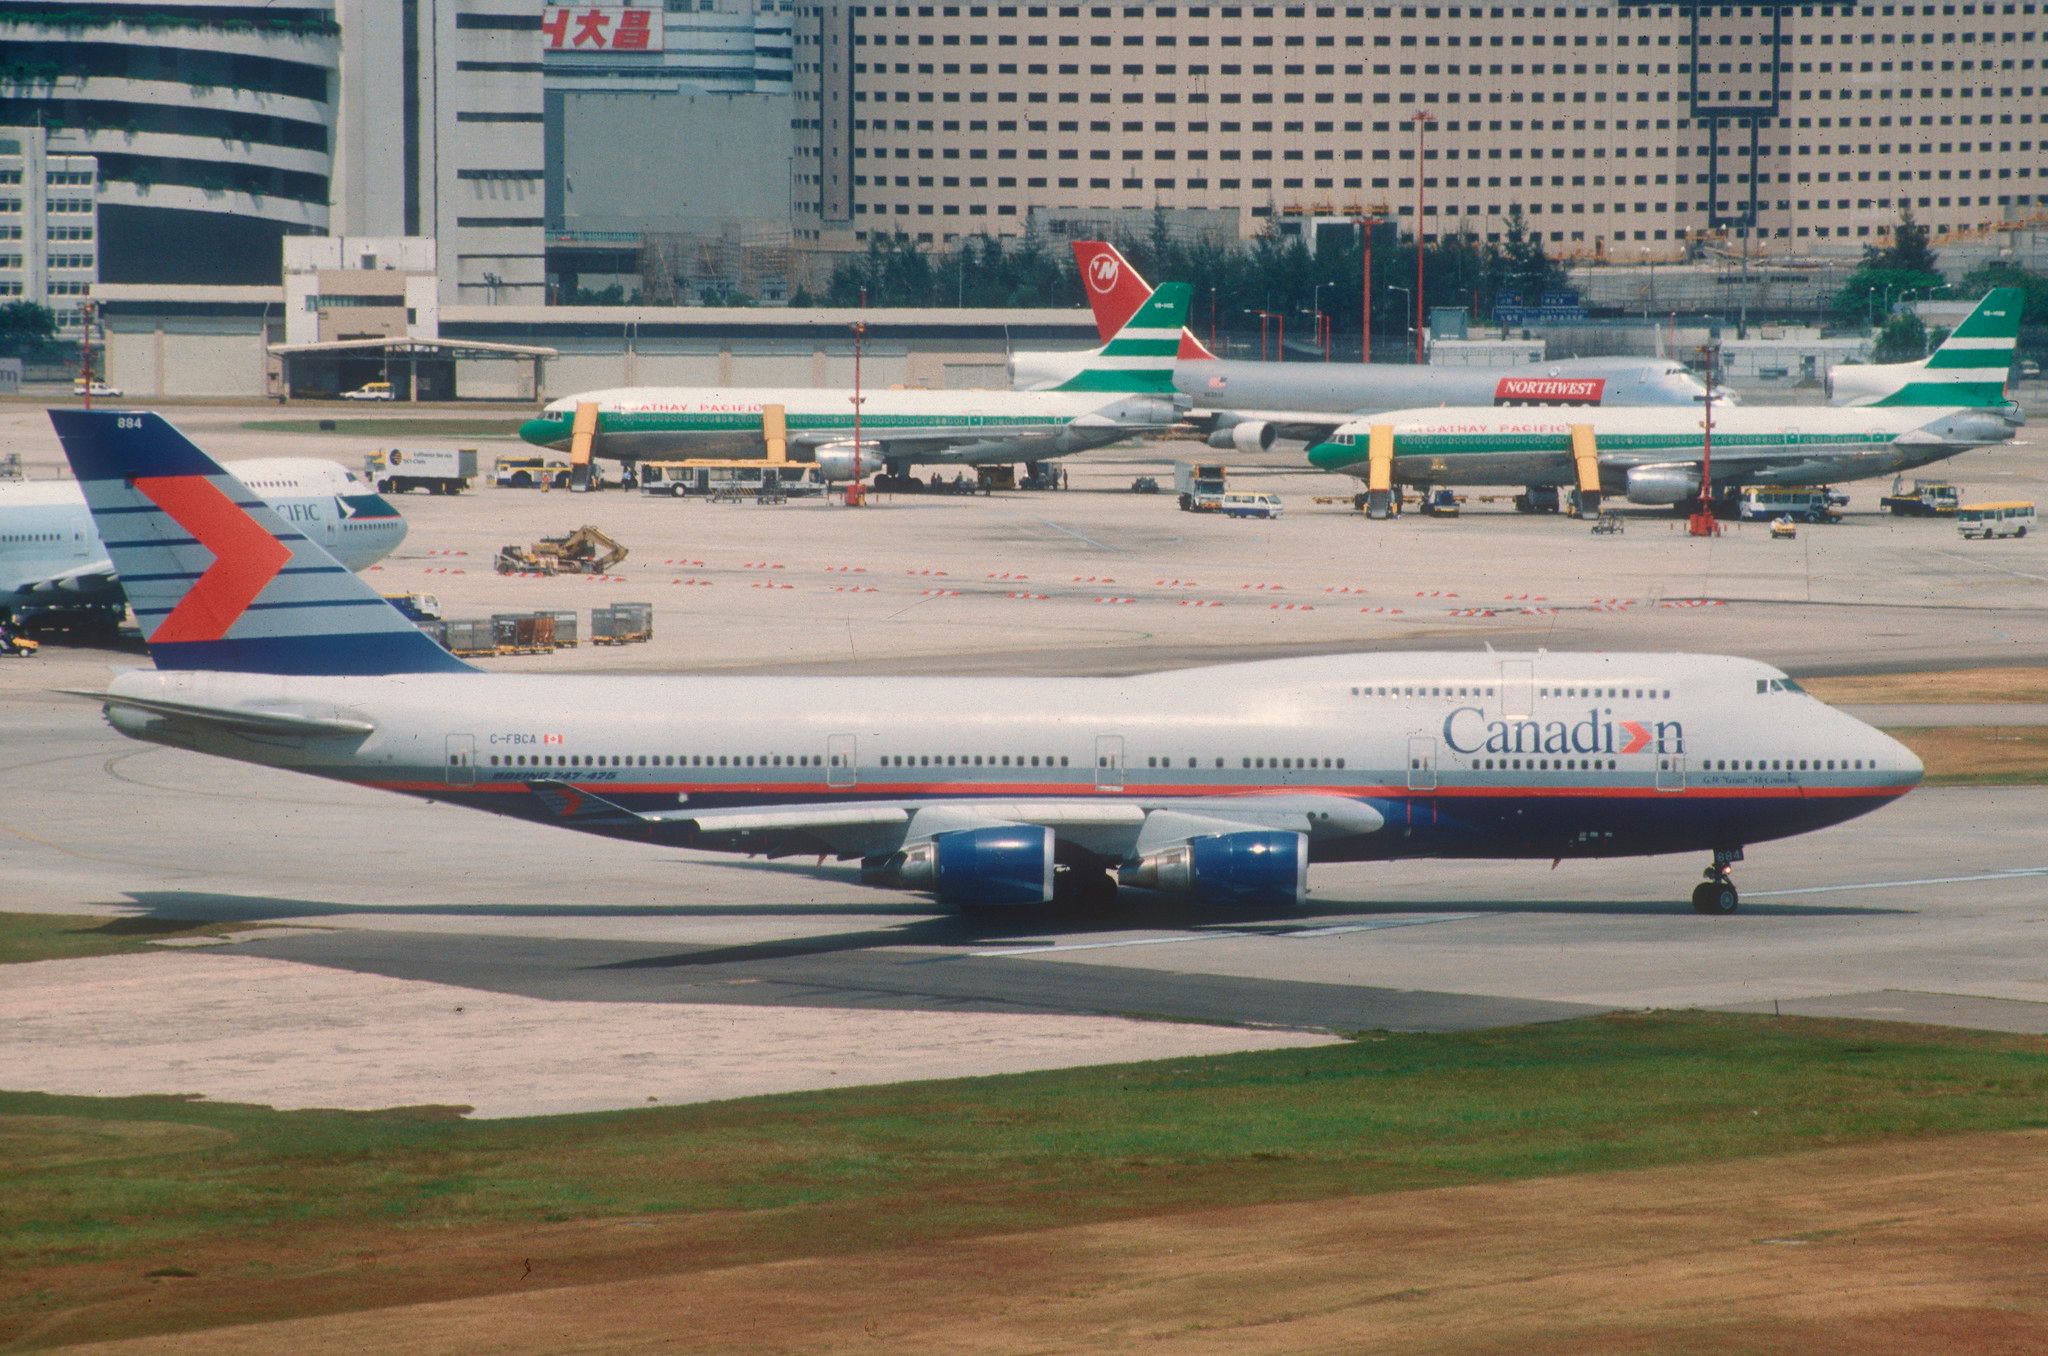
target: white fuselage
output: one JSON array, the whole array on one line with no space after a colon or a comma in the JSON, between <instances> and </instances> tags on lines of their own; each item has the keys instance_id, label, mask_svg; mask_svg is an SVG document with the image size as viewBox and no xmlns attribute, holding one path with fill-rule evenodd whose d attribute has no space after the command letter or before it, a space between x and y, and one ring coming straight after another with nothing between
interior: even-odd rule
<instances>
[{"instance_id":1,"label":"white fuselage","mask_svg":"<svg viewBox=\"0 0 2048 1356\"><path fill-rule=\"evenodd\" d=\"M122 596L112 565L77 484L71 480L0 483L0 606L56 606L117 603ZM360 570L384 558L405 539L406 521L349 470L328 461L276 458L233 463L230 467L247 486L350 570Z\"/></svg>"},{"instance_id":2,"label":"white fuselage","mask_svg":"<svg viewBox=\"0 0 2048 1356\"><path fill-rule=\"evenodd\" d=\"M1631 469L1697 465L1707 456L1707 412L1701 408L1503 409L1472 407L1398 410L1349 423L1310 454L1315 465L1366 475L1370 430L1380 424L1392 428L1396 477L1406 482L1455 485L1569 483L1573 475L1571 432L1575 425L1592 429L1603 480L1611 491L1625 489ZM2016 425L1998 411L1917 406L1815 407L1719 406L1712 410L1713 478L1717 486L1751 483L1804 486L1893 474L2013 437Z\"/></svg>"},{"instance_id":3,"label":"white fuselage","mask_svg":"<svg viewBox=\"0 0 2048 1356\"><path fill-rule=\"evenodd\" d=\"M372 733L294 737L167 725L157 716L115 705L109 717L123 732L237 759L578 827L548 790L586 792L643 813L891 803L1038 821L1051 803L1128 806L1128 824L1092 822L1082 846L1107 863L1132 856L1146 815L1233 802L1308 804L1315 860L1410 856L1604 856L1727 848L1822 827L1883 805L1918 782L1919 762L1890 737L1801 693L1776 670L1747 660L1693 655L1395 653L1284 660L1114 679L638 677L459 674L336 679L141 671L116 678L114 695L368 723ZM592 830L656 841L686 841L637 823ZM842 848L842 855L894 850L887 838Z\"/></svg>"},{"instance_id":4,"label":"white fuselage","mask_svg":"<svg viewBox=\"0 0 2048 1356\"><path fill-rule=\"evenodd\" d=\"M1111 443L1141 432L1172 426L1179 414L1172 396L1097 392L868 389L861 393L859 438L864 451L890 465L999 463L1053 457ZM560 451L570 448L576 407L594 403L600 416L593 454L631 461L672 457L759 456L765 439L764 420L771 407L781 407L789 444L811 448L852 443L855 435L853 391L829 388L742 388L728 389L633 387L583 392L548 403L541 417L521 426L523 440Z\"/></svg>"}]
</instances>

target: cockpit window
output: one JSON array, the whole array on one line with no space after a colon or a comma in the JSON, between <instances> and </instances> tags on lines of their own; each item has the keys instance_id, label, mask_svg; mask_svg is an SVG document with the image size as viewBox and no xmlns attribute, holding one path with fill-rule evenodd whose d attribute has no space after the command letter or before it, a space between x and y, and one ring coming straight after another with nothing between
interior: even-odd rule
<instances>
[{"instance_id":1,"label":"cockpit window","mask_svg":"<svg viewBox=\"0 0 2048 1356\"><path fill-rule=\"evenodd\" d=\"M1805 690L1797 681L1789 678L1756 679L1756 692L1761 695L1770 692L1786 692L1803 694Z\"/></svg>"}]
</instances>

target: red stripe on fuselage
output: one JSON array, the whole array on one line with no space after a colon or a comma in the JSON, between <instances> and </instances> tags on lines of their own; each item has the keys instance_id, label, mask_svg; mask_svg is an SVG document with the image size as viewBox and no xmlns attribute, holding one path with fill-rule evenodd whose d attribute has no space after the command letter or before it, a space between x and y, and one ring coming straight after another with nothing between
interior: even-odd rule
<instances>
[{"instance_id":1,"label":"red stripe on fuselage","mask_svg":"<svg viewBox=\"0 0 2048 1356\"><path fill-rule=\"evenodd\" d=\"M134 485L213 555L215 559L147 639L153 643L219 641L291 559L292 553L204 476L136 477Z\"/></svg>"},{"instance_id":2,"label":"red stripe on fuselage","mask_svg":"<svg viewBox=\"0 0 2048 1356\"><path fill-rule=\"evenodd\" d=\"M1128 785L1116 791L1097 791L1085 785L925 784L866 782L855 788L827 787L818 783L607 783L564 780L560 786L599 795L750 795L800 797L807 802L976 796L995 798L1096 798L1104 800L1203 797L1317 795L1358 798L1556 798L1776 799L1899 796L1913 788L1899 785L1722 787L1699 787L1665 790L1649 786L1458 786L1421 790L1391 785L1359 786L1216 786ZM440 781L363 781L356 784L375 789L412 793L467 792L522 793L531 789L527 781L479 781L476 785L455 787Z\"/></svg>"}]
</instances>

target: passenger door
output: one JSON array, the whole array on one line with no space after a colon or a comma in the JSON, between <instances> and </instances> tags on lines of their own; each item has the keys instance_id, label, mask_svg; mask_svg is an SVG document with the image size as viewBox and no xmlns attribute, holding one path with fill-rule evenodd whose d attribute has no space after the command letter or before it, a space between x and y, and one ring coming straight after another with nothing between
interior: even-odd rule
<instances>
[{"instance_id":1,"label":"passenger door","mask_svg":"<svg viewBox=\"0 0 2048 1356\"><path fill-rule=\"evenodd\" d=\"M832 734L827 737L827 786L836 789L851 789L857 785L857 742L854 734Z\"/></svg>"},{"instance_id":2,"label":"passenger door","mask_svg":"<svg viewBox=\"0 0 2048 1356\"><path fill-rule=\"evenodd\" d=\"M475 739L472 734L449 735L446 739L446 763L445 772L447 785L462 787L473 786L476 782L475 757Z\"/></svg>"},{"instance_id":3,"label":"passenger door","mask_svg":"<svg viewBox=\"0 0 2048 1356\"><path fill-rule=\"evenodd\" d=\"M1501 665L1503 716L1508 721L1521 721L1533 718L1534 687L1533 662L1524 660L1504 660Z\"/></svg>"},{"instance_id":4,"label":"passenger door","mask_svg":"<svg viewBox=\"0 0 2048 1356\"><path fill-rule=\"evenodd\" d=\"M1097 789L1103 791L1122 791L1124 784L1124 742L1121 736L1104 735L1096 737L1096 759L1095 776Z\"/></svg>"},{"instance_id":5,"label":"passenger door","mask_svg":"<svg viewBox=\"0 0 2048 1356\"><path fill-rule=\"evenodd\" d=\"M1435 791L1438 785L1436 765L1436 740L1429 736L1410 736L1408 742L1408 758L1407 781L1408 789L1416 791Z\"/></svg>"}]
</instances>

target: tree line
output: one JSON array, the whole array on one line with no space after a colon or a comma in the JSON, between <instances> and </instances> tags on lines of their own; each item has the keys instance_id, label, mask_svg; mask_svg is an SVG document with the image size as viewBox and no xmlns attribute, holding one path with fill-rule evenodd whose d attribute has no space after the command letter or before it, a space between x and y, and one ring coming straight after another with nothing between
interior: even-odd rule
<instances>
[{"instance_id":1,"label":"tree line","mask_svg":"<svg viewBox=\"0 0 2048 1356\"><path fill-rule=\"evenodd\" d=\"M1186 281L1194 288L1189 325L1198 335L1260 326L1260 313L1279 317L1305 341L1313 338L1312 318L1320 311L1334 336L1357 338L1363 311L1363 250L1357 229L1324 229L1312 253L1301 236L1270 231L1249 241L1178 237L1156 216L1149 233L1111 240L1150 282ZM792 304L887 307L1072 307L1084 297L1069 248L1030 236L1017 241L985 236L963 241L953 253L935 258L907 235L871 239L865 252L837 263L821 297L799 288ZM1465 306L1483 324L1498 300L1511 295L1531 302L1566 285L1566 276L1515 212L1497 244L1466 233L1432 238L1423 251L1425 304ZM1373 231L1371 315L1375 335L1404 334L1414 320L1415 244L1389 225Z\"/></svg>"}]
</instances>

